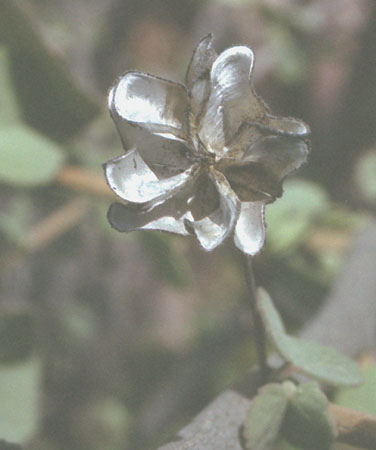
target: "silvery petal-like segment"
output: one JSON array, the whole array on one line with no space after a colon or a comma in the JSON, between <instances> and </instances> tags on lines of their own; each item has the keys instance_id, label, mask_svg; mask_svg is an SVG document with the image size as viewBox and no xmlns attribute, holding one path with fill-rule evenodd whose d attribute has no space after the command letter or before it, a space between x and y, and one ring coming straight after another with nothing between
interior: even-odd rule
<instances>
[{"instance_id":1,"label":"silvery petal-like segment","mask_svg":"<svg viewBox=\"0 0 376 450\"><path fill-rule=\"evenodd\" d=\"M186 86L190 91L195 82L201 79L210 77L210 72L212 65L217 57L217 54L213 47L212 42L213 38L211 34L209 34L202 39L197 46L194 52L188 67L186 75Z\"/></svg>"},{"instance_id":2,"label":"silvery petal-like segment","mask_svg":"<svg viewBox=\"0 0 376 450\"><path fill-rule=\"evenodd\" d=\"M228 150L226 154L226 158L231 158L235 160L241 160L241 159L251 145L259 140L265 136L265 134L261 128L256 124L250 124L244 123L241 127L239 131L235 136L227 147Z\"/></svg>"},{"instance_id":3,"label":"silvery petal-like segment","mask_svg":"<svg viewBox=\"0 0 376 450\"><path fill-rule=\"evenodd\" d=\"M282 134L299 137L307 137L310 133L310 129L308 125L301 121L293 118L285 117L276 117L268 115L265 122L267 128L275 132Z\"/></svg>"},{"instance_id":4,"label":"silvery petal-like segment","mask_svg":"<svg viewBox=\"0 0 376 450\"><path fill-rule=\"evenodd\" d=\"M133 207L128 206L118 203L112 203L108 212L108 219L112 227L121 232L127 232L144 229L165 231L178 234L185 235L189 234L185 227L183 218L176 218L172 216L164 204L156 207L150 211L146 212L141 212Z\"/></svg>"},{"instance_id":5,"label":"silvery petal-like segment","mask_svg":"<svg viewBox=\"0 0 376 450\"><path fill-rule=\"evenodd\" d=\"M191 128L195 128L197 125L197 120L210 94L210 72L212 65L217 57L217 54L212 45L212 35L208 35L200 41L192 56L186 75L186 85L188 89L190 98L190 116Z\"/></svg>"},{"instance_id":6,"label":"silvery petal-like segment","mask_svg":"<svg viewBox=\"0 0 376 450\"><path fill-rule=\"evenodd\" d=\"M187 122L188 98L186 89L183 85L142 73L136 72L129 72L122 76L110 92L108 100L109 108L112 116L123 139L125 138L122 126L122 121L127 121L146 129L155 134L172 138L183 139L187 139Z\"/></svg>"},{"instance_id":7,"label":"silvery petal-like segment","mask_svg":"<svg viewBox=\"0 0 376 450\"><path fill-rule=\"evenodd\" d=\"M134 149L128 153L110 161L105 166L105 172L108 184L113 191L121 198L129 202L151 206L164 200L172 196L190 182L193 182L194 175L197 171L197 167L193 166L181 173L170 178L159 180L154 172L151 170L138 153L136 149Z\"/></svg>"},{"instance_id":8,"label":"silvery petal-like segment","mask_svg":"<svg viewBox=\"0 0 376 450\"><path fill-rule=\"evenodd\" d=\"M236 195L232 190L225 177L218 171L211 169L209 175L217 190L219 195L219 207L207 217L200 220L191 222L191 225L202 247L208 251L212 250L223 242L232 231L238 218L240 209L240 202Z\"/></svg>"},{"instance_id":9,"label":"silvery petal-like segment","mask_svg":"<svg viewBox=\"0 0 376 450\"><path fill-rule=\"evenodd\" d=\"M241 202L254 202L259 200L263 200L267 202L271 202L282 195L282 189L280 180L270 171L260 164L252 162L242 163L244 164L235 164L227 168L223 171L233 190L239 198Z\"/></svg>"},{"instance_id":10,"label":"silvery petal-like segment","mask_svg":"<svg viewBox=\"0 0 376 450\"><path fill-rule=\"evenodd\" d=\"M302 139L292 138L281 136L270 136L262 139L250 147L244 155L242 162L246 164L249 162L259 163L274 175L276 179L281 180L291 172L299 168L302 164L306 162L309 153L307 144Z\"/></svg>"},{"instance_id":11,"label":"silvery petal-like segment","mask_svg":"<svg viewBox=\"0 0 376 450\"><path fill-rule=\"evenodd\" d=\"M234 241L236 246L243 252L253 256L259 252L264 244L265 236L264 209L264 203L260 201L255 202L241 202L241 211L235 229Z\"/></svg>"},{"instance_id":12,"label":"silvery petal-like segment","mask_svg":"<svg viewBox=\"0 0 376 450\"><path fill-rule=\"evenodd\" d=\"M132 125L124 121L123 128L126 139L124 143L124 148L131 148L136 147L139 154L147 164L155 173L159 179L173 176L187 169L193 164L189 157L190 151L186 143L176 140L170 139L153 134L144 129Z\"/></svg>"},{"instance_id":13,"label":"silvery petal-like segment","mask_svg":"<svg viewBox=\"0 0 376 450\"><path fill-rule=\"evenodd\" d=\"M201 121L199 132L199 137L208 150L220 157L228 151L226 147L234 137L243 123L247 121L258 121L262 119L267 111L266 107L253 92L250 81L254 58L252 50L246 47L240 46L230 48L221 53L214 63L211 70L211 91L205 112Z\"/></svg>"}]
</instances>

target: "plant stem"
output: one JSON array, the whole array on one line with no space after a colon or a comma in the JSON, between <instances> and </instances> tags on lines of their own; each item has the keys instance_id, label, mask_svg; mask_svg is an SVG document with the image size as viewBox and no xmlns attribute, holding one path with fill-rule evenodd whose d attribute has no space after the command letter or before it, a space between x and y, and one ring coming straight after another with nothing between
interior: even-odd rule
<instances>
[{"instance_id":1,"label":"plant stem","mask_svg":"<svg viewBox=\"0 0 376 450\"><path fill-rule=\"evenodd\" d=\"M270 369L267 363L266 348L266 332L257 304L257 289L252 264L252 260L250 256L243 254L243 263L246 281L249 293L250 303L252 315L256 348L260 370L263 379L266 379L270 371Z\"/></svg>"},{"instance_id":2,"label":"plant stem","mask_svg":"<svg viewBox=\"0 0 376 450\"><path fill-rule=\"evenodd\" d=\"M336 423L338 431L338 436L337 441L349 444L358 448L371 449L376 449L376 417L371 415L366 414L347 408L342 407L334 404L330 404L330 411Z\"/></svg>"}]
</instances>

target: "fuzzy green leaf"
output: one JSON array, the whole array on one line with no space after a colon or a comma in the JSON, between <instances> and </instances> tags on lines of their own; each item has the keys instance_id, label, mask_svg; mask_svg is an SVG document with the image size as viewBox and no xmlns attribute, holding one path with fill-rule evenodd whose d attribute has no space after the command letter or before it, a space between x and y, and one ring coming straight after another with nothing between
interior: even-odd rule
<instances>
[{"instance_id":1,"label":"fuzzy green leaf","mask_svg":"<svg viewBox=\"0 0 376 450\"><path fill-rule=\"evenodd\" d=\"M319 185L304 180L294 179L284 183L284 192L283 196L279 201L269 205L266 209L266 222L268 225L268 236L267 245L271 251L278 253L289 251L301 242L304 238L314 219L327 209L329 204L326 194Z\"/></svg>"},{"instance_id":2,"label":"fuzzy green leaf","mask_svg":"<svg viewBox=\"0 0 376 450\"><path fill-rule=\"evenodd\" d=\"M0 46L0 126L3 126L8 123L13 123L20 119L20 113L18 103L11 78L8 54L7 48Z\"/></svg>"},{"instance_id":3,"label":"fuzzy green leaf","mask_svg":"<svg viewBox=\"0 0 376 450\"><path fill-rule=\"evenodd\" d=\"M92 94L88 93L86 87L79 86L66 64L49 45L48 40L44 38L44 33L38 32L38 19L35 15L33 10L27 2L8 0L1 0L0 31L2 41L6 44L9 51L13 81L16 87L19 101L25 119L36 129L60 141L69 139L93 119L101 110L101 106Z\"/></svg>"},{"instance_id":4,"label":"fuzzy green leaf","mask_svg":"<svg viewBox=\"0 0 376 450\"><path fill-rule=\"evenodd\" d=\"M266 385L260 389L257 395L252 402L244 426L244 436L247 450L271 450L279 437L280 431L285 414L288 402L288 396L284 388L281 384L273 383Z\"/></svg>"},{"instance_id":5,"label":"fuzzy green leaf","mask_svg":"<svg viewBox=\"0 0 376 450\"><path fill-rule=\"evenodd\" d=\"M363 155L359 160L355 168L355 182L357 186L359 191L368 202L375 204L376 202L376 177L374 176L376 169L376 153L374 148L372 150Z\"/></svg>"},{"instance_id":6,"label":"fuzzy green leaf","mask_svg":"<svg viewBox=\"0 0 376 450\"><path fill-rule=\"evenodd\" d=\"M0 436L5 439L14 442L22 442L31 437L38 424L38 414L39 392L41 369L40 363L37 359L33 358L22 363L0 366L0 396L1 400L0 417Z\"/></svg>"},{"instance_id":7,"label":"fuzzy green leaf","mask_svg":"<svg viewBox=\"0 0 376 450\"><path fill-rule=\"evenodd\" d=\"M294 445L306 450L326 450L330 448L337 436L337 430L334 420L329 411L329 403L326 397L319 387L317 383L307 383L298 386L294 395L290 398L282 429L284 437Z\"/></svg>"},{"instance_id":8,"label":"fuzzy green leaf","mask_svg":"<svg viewBox=\"0 0 376 450\"><path fill-rule=\"evenodd\" d=\"M0 128L0 181L11 185L30 186L44 184L50 181L56 176L64 161L64 156L60 147L52 141L30 128L23 125L20 125L7 128Z\"/></svg>"},{"instance_id":9,"label":"fuzzy green leaf","mask_svg":"<svg viewBox=\"0 0 376 450\"><path fill-rule=\"evenodd\" d=\"M263 289L259 289L259 294L258 301L263 320L269 336L279 354L288 362L307 375L332 385L354 386L362 383L362 375L358 365L354 361L339 353L333 349L287 335L281 319L268 294Z\"/></svg>"},{"instance_id":10,"label":"fuzzy green leaf","mask_svg":"<svg viewBox=\"0 0 376 450\"><path fill-rule=\"evenodd\" d=\"M364 383L360 386L354 389L348 390L342 389L335 398L335 403L345 407L352 408L363 413L376 415L376 365L371 365L365 369L363 373L364 379Z\"/></svg>"}]
</instances>

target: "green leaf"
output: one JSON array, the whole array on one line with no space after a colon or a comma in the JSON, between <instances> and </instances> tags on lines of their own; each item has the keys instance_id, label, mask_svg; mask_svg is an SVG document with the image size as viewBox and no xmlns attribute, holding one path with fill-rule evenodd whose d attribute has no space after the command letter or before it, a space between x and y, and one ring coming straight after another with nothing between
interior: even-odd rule
<instances>
[{"instance_id":1,"label":"green leaf","mask_svg":"<svg viewBox=\"0 0 376 450\"><path fill-rule=\"evenodd\" d=\"M349 390L340 390L335 398L335 403L345 407L348 407L364 413L376 415L376 365L372 365L363 371L364 383L359 387Z\"/></svg>"},{"instance_id":2,"label":"green leaf","mask_svg":"<svg viewBox=\"0 0 376 450\"><path fill-rule=\"evenodd\" d=\"M282 428L283 435L289 442L298 447L308 450L324 450L329 449L337 436L337 430L335 422L329 410L329 403L326 397L319 387L317 383L307 383L298 386L294 395L290 398L287 409Z\"/></svg>"},{"instance_id":3,"label":"green leaf","mask_svg":"<svg viewBox=\"0 0 376 450\"><path fill-rule=\"evenodd\" d=\"M20 119L20 113L16 95L14 89L11 77L10 70L8 55L8 52L6 48L0 45L0 126L3 126L8 123L12 123L12 124Z\"/></svg>"},{"instance_id":4,"label":"green leaf","mask_svg":"<svg viewBox=\"0 0 376 450\"><path fill-rule=\"evenodd\" d=\"M280 355L288 362L307 375L332 385L354 386L362 382L362 375L358 365L354 361L339 353L336 350L290 336L286 332L280 317L269 296L265 290L259 289L258 301L263 320L269 336Z\"/></svg>"},{"instance_id":5,"label":"green leaf","mask_svg":"<svg viewBox=\"0 0 376 450\"><path fill-rule=\"evenodd\" d=\"M102 106L95 96L89 93L85 86L79 86L65 62L49 47L48 38L44 39L44 33L37 33L40 25L33 9L28 3L11 0L1 0L0 28L1 40L6 43L10 56L13 80L17 89L18 98L22 107L23 114L28 122L35 128L60 141L69 139L92 120L101 110Z\"/></svg>"},{"instance_id":6,"label":"green leaf","mask_svg":"<svg viewBox=\"0 0 376 450\"><path fill-rule=\"evenodd\" d=\"M275 22L269 24L268 30L273 52L277 57L276 68L275 75L283 82L287 84L293 84L302 80L307 72L309 65L298 39L291 31L290 27L286 27Z\"/></svg>"},{"instance_id":7,"label":"green leaf","mask_svg":"<svg viewBox=\"0 0 376 450\"><path fill-rule=\"evenodd\" d=\"M375 175L376 171L376 152L374 148L360 158L355 168L355 181L358 188L360 192L364 197L368 201L376 205L376 179Z\"/></svg>"},{"instance_id":8,"label":"green leaf","mask_svg":"<svg viewBox=\"0 0 376 450\"><path fill-rule=\"evenodd\" d=\"M64 156L60 147L52 141L26 126L21 125L0 129L0 181L8 184L22 186L33 186L47 183L54 179L62 165L64 161Z\"/></svg>"},{"instance_id":9,"label":"green leaf","mask_svg":"<svg viewBox=\"0 0 376 450\"><path fill-rule=\"evenodd\" d=\"M35 358L31 358L25 362L12 365L0 365L0 397L1 401L0 416L0 436L5 439L14 442L22 442L31 437L38 424L38 406L41 369L40 362Z\"/></svg>"},{"instance_id":10,"label":"green leaf","mask_svg":"<svg viewBox=\"0 0 376 450\"><path fill-rule=\"evenodd\" d=\"M0 216L0 231L5 238L15 245L22 247L33 217L33 205L32 200L26 192L24 196L20 193L10 200L8 205L2 212Z\"/></svg>"},{"instance_id":11,"label":"green leaf","mask_svg":"<svg viewBox=\"0 0 376 450\"><path fill-rule=\"evenodd\" d=\"M297 179L294 179L284 183L284 192L283 197L276 202L266 208L266 222L268 225L268 234L267 245L272 252L281 253L290 250L301 242L312 223L313 219L323 211L328 208L328 200L325 192L315 183Z\"/></svg>"},{"instance_id":12,"label":"green leaf","mask_svg":"<svg viewBox=\"0 0 376 450\"><path fill-rule=\"evenodd\" d=\"M244 436L247 450L271 450L279 437L282 424L285 414L288 402L288 396L282 384L272 383L266 385L260 389L257 395L253 400L244 425Z\"/></svg>"}]
</instances>

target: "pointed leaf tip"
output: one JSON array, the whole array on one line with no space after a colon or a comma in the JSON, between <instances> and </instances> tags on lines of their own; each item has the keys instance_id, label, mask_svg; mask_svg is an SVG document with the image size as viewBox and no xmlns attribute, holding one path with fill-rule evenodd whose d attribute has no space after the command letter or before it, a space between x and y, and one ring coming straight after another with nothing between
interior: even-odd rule
<instances>
[{"instance_id":1,"label":"pointed leaf tip","mask_svg":"<svg viewBox=\"0 0 376 450\"><path fill-rule=\"evenodd\" d=\"M362 375L359 367L357 363L332 348L322 346L315 343L296 338L288 335L285 330L283 323L273 303L266 291L260 289L258 299L262 317L269 336L279 354L288 362L307 375L326 383L333 385L354 386L362 383Z\"/></svg>"},{"instance_id":2,"label":"pointed leaf tip","mask_svg":"<svg viewBox=\"0 0 376 450\"><path fill-rule=\"evenodd\" d=\"M253 400L246 419L243 432L247 450L271 450L279 437L282 424L288 404L288 397L282 384L274 383L266 385L260 389L257 395Z\"/></svg>"}]
</instances>

